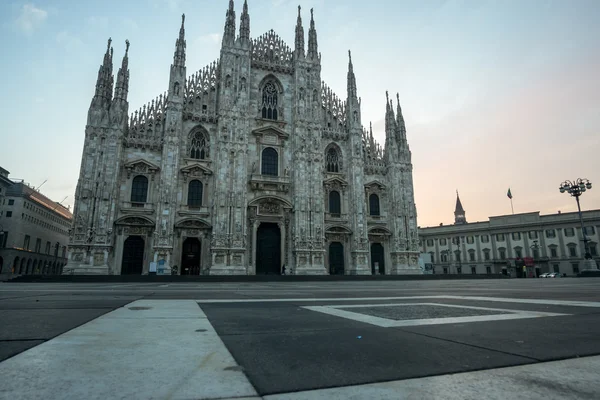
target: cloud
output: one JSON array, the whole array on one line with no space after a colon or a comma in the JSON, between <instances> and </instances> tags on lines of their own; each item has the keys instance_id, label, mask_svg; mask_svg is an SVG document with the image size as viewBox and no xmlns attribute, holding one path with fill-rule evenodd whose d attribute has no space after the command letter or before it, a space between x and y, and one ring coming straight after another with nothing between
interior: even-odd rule
<instances>
[{"instance_id":1,"label":"cloud","mask_svg":"<svg viewBox=\"0 0 600 400\"><path fill-rule=\"evenodd\" d=\"M107 17L99 16L91 16L86 19L86 24L88 28L99 29L104 29L108 27L109 23L108 19Z\"/></svg>"},{"instance_id":2,"label":"cloud","mask_svg":"<svg viewBox=\"0 0 600 400\"><path fill-rule=\"evenodd\" d=\"M25 4L22 8L20 14L15 21L16 27L22 32L29 35L33 33L47 18L48 12L42 9L38 8L32 4Z\"/></svg>"},{"instance_id":3,"label":"cloud","mask_svg":"<svg viewBox=\"0 0 600 400\"><path fill-rule=\"evenodd\" d=\"M131 31L137 30L138 29L138 25L135 20L134 20L130 18L123 18L122 22L124 27L128 30Z\"/></svg>"},{"instance_id":4,"label":"cloud","mask_svg":"<svg viewBox=\"0 0 600 400\"><path fill-rule=\"evenodd\" d=\"M81 39L72 35L66 31L62 31L56 35L56 39L57 43L63 46L67 51L71 51L76 50L82 47L83 43Z\"/></svg>"},{"instance_id":5,"label":"cloud","mask_svg":"<svg viewBox=\"0 0 600 400\"><path fill-rule=\"evenodd\" d=\"M221 34L219 33L211 33L199 37L197 40L200 42L205 43L217 44L220 43L221 39Z\"/></svg>"}]
</instances>

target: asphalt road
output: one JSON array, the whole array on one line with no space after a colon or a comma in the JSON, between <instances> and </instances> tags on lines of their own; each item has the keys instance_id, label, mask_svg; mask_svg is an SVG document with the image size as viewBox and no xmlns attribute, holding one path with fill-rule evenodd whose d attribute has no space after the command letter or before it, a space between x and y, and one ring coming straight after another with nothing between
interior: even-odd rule
<instances>
[{"instance_id":1,"label":"asphalt road","mask_svg":"<svg viewBox=\"0 0 600 400\"><path fill-rule=\"evenodd\" d=\"M195 299L225 345L260 396L266 395L457 373L596 355L600 355L600 306L584 306L580 302L600 302L600 279L555 279L440 281L404 281L213 283L149 283L95 284L89 283L6 283L0 284L0 362L136 300Z\"/></svg>"}]
</instances>

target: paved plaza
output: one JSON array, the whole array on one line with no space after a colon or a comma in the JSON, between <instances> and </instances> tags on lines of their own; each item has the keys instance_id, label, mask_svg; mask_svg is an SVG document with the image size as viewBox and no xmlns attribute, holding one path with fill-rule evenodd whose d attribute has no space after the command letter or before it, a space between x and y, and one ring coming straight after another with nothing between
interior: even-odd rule
<instances>
[{"instance_id":1,"label":"paved plaza","mask_svg":"<svg viewBox=\"0 0 600 400\"><path fill-rule=\"evenodd\" d=\"M597 399L600 393L600 279L565 279L421 281L260 282L237 283L0 283L0 399L60 398L65 399L336 399Z\"/></svg>"}]
</instances>

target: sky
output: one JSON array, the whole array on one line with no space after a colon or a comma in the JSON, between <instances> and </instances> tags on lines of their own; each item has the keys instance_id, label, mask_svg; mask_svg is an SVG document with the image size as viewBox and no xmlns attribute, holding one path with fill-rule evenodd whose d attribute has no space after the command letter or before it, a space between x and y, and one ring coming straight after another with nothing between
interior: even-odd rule
<instances>
[{"instance_id":1,"label":"sky","mask_svg":"<svg viewBox=\"0 0 600 400\"><path fill-rule=\"evenodd\" d=\"M515 213L539 211L543 214L576 211L576 200L558 192L559 183L567 179L587 178L598 186L581 196L582 209L600 209L600 2L596 0L413 0L356 1L352 0L248 0L252 38L273 29L293 48L298 3L302 8L306 39L313 7L322 61L322 78L342 99L346 97L347 50L351 49L365 127L372 120L376 139L384 144L385 91L389 89L392 99L399 92L412 157L418 224L424 227L452 223L457 189L469 222L486 221L488 217L512 213L507 191L511 187ZM188 76L218 58L228 0L83 0L39 0L34 2L3 0L0 4L0 50L3 57L0 68L0 165L11 172L10 176L40 187L41 193L72 206L79 172L87 114L108 37L113 38L115 74L129 38L130 111L136 110L166 90L182 13L186 14L187 66ZM235 1L238 28L243 1Z\"/></svg>"}]
</instances>

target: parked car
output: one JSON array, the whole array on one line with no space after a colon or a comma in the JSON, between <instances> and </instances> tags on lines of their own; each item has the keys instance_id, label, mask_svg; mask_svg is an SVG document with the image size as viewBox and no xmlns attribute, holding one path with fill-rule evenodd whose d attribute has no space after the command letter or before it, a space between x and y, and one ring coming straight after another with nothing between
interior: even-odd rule
<instances>
[{"instance_id":1,"label":"parked car","mask_svg":"<svg viewBox=\"0 0 600 400\"><path fill-rule=\"evenodd\" d=\"M559 278L563 276L559 273L555 272L550 274L547 276L550 278Z\"/></svg>"},{"instance_id":2,"label":"parked car","mask_svg":"<svg viewBox=\"0 0 600 400\"><path fill-rule=\"evenodd\" d=\"M551 274L549 273L544 273L540 275L539 278L546 278Z\"/></svg>"}]
</instances>

